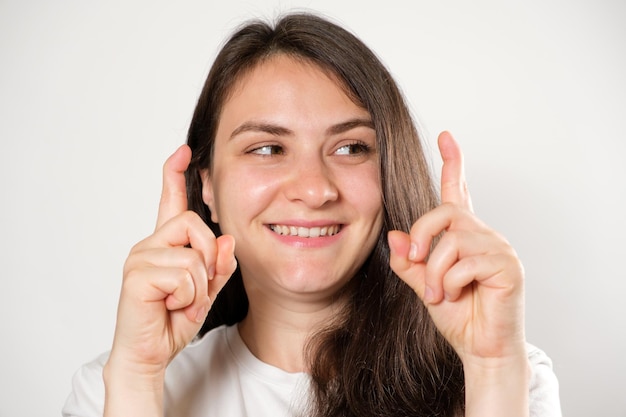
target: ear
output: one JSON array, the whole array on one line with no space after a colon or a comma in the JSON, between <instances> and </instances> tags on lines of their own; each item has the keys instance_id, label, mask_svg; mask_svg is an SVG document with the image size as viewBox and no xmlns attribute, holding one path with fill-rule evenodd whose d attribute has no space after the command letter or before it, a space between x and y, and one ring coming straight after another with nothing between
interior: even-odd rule
<instances>
[{"instance_id":1,"label":"ear","mask_svg":"<svg viewBox=\"0 0 626 417\"><path fill-rule=\"evenodd\" d=\"M211 213L211 221L215 223L219 223L218 219L217 212L215 208L214 195L212 183L210 178L208 169L205 169L200 172L202 183L202 197L203 201L208 207Z\"/></svg>"}]
</instances>

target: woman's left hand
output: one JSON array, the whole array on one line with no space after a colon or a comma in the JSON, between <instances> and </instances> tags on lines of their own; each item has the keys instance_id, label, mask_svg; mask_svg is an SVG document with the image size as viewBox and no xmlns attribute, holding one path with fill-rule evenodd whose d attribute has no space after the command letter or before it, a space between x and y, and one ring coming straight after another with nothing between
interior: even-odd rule
<instances>
[{"instance_id":1,"label":"woman's left hand","mask_svg":"<svg viewBox=\"0 0 626 417\"><path fill-rule=\"evenodd\" d=\"M391 231L388 236L391 252L390 263L392 270L413 289L426 305L435 325L459 355L465 367L485 364L486 367L525 355L523 276L523 267L514 250L504 238L482 222L473 214L463 170L463 158L458 144L448 132L442 132L438 140L443 163L441 183L441 205L424 215L413 224L409 234L399 231ZM432 240L443 232L442 237L431 251Z\"/></svg>"}]
</instances>

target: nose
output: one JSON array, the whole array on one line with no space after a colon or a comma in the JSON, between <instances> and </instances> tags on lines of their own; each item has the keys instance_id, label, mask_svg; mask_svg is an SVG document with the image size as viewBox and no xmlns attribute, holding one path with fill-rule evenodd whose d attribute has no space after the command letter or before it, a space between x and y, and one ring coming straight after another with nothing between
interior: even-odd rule
<instances>
[{"instance_id":1,"label":"nose","mask_svg":"<svg viewBox=\"0 0 626 417\"><path fill-rule=\"evenodd\" d=\"M311 208L319 208L329 202L336 201L339 195L339 192L329 168L320 157L297 160L291 168L291 175L288 175L288 180L285 185L285 196L291 201L299 201Z\"/></svg>"}]
</instances>

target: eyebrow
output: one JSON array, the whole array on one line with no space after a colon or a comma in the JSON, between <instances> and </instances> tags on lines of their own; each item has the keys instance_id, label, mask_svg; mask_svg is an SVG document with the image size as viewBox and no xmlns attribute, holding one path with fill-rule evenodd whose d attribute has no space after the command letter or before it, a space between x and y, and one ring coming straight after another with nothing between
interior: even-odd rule
<instances>
[{"instance_id":1,"label":"eyebrow","mask_svg":"<svg viewBox=\"0 0 626 417\"><path fill-rule=\"evenodd\" d=\"M274 136L286 136L291 135L295 132L287 128L273 123L250 121L251 122L246 122L239 126L231 133L230 138L231 139L245 132L260 132L267 133ZM366 127L374 130L374 125L370 118L355 118L331 126L325 131L329 135L336 135L360 127Z\"/></svg>"},{"instance_id":2,"label":"eyebrow","mask_svg":"<svg viewBox=\"0 0 626 417\"><path fill-rule=\"evenodd\" d=\"M276 136L284 136L289 135L293 133L291 130L286 128L279 125L263 122L256 122L252 121L250 122L246 122L239 126L231 133L230 138L231 139L243 133L248 132L262 132L270 134Z\"/></svg>"},{"instance_id":3,"label":"eyebrow","mask_svg":"<svg viewBox=\"0 0 626 417\"><path fill-rule=\"evenodd\" d=\"M355 118L332 126L327 129L327 134L332 135L339 134L353 129L359 127L366 127L374 130L374 125L370 118Z\"/></svg>"}]
</instances>

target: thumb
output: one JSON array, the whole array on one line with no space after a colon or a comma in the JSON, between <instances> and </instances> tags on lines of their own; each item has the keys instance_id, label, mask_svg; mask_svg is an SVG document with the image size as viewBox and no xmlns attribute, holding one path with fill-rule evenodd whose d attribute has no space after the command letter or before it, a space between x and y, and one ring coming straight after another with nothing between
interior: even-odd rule
<instances>
[{"instance_id":1,"label":"thumb","mask_svg":"<svg viewBox=\"0 0 626 417\"><path fill-rule=\"evenodd\" d=\"M229 235L222 235L216 239L217 247L217 258L215 263L214 270L210 272L209 297L213 302L218 294L235 271L237 267L237 263L234 252L235 248L235 240L233 236Z\"/></svg>"},{"instance_id":2,"label":"thumb","mask_svg":"<svg viewBox=\"0 0 626 417\"><path fill-rule=\"evenodd\" d=\"M424 300L425 284L425 270L426 266L425 262L420 262L414 261L409 258L415 250L411 246L411 240L409 234L396 230L388 232L388 241L390 249L390 266L394 272L416 292L420 299Z\"/></svg>"}]
</instances>

